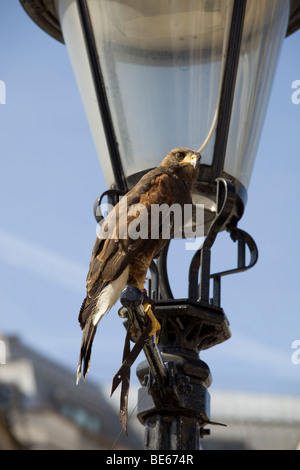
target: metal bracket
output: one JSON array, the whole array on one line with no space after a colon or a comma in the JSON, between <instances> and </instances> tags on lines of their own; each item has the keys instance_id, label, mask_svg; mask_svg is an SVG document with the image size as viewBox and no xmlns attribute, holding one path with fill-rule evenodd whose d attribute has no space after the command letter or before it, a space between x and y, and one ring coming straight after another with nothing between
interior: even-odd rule
<instances>
[{"instance_id":1,"label":"metal bracket","mask_svg":"<svg viewBox=\"0 0 300 470\"><path fill-rule=\"evenodd\" d=\"M216 212L216 216L210 227L206 237L202 246L195 254L191 261L189 273L189 298L192 300L200 300L203 302L209 302L209 287L210 275L211 253L211 248L220 230L225 226L233 212L236 196L235 186L229 181L219 177L216 181L217 185L217 196L216 201L217 205ZM198 275L200 267L200 283L198 287Z\"/></svg>"},{"instance_id":2,"label":"metal bracket","mask_svg":"<svg viewBox=\"0 0 300 470\"><path fill-rule=\"evenodd\" d=\"M236 227L237 222L233 213L235 203L236 193L234 185L229 181L223 178L217 178L217 207L216 216L210 228L202 246L195 254L192 259L189 272L189 299L206 303L210 303L210 279L213 279L214 283L213 288L214 292L212 302L216 306L220 307L220 280L222 276L244 271L254 266L258 258L258 249L252 237L244 231ZM237 268L232 269L218 273L210 274L211 258L211 248L219 232L225 228L230 233L233 241L238 241L238 264ZM251 258L248 265L246 265L246 244L250 251ZM200 282L198 285L198 279L200 269Z\"/></svg>"},{"instance_id":3,"label":"metal bracket","mask_svg":"<svg viewBox=\"0 0 300 470\"><path fill-rule=\"evenodd\" d=\"M210 279L214 278L214 297L213 304L220 307L220 288L220 277L237 272L241 272L253 266L257 262L258 252L254 240L245 232L236 227L236 223L235 208L237 195L235 185L230 181L223 178L216 178L217 187L216 196L216 216L209 229L206 237L201 248L194 255L191 262L189 272L189 276L188 299L195 301L200 301L206 303L210 303ZM225 229L230 232L233 241L238 240L238 268L222 273L210 274L211 258L211 249L219 232ZM157 300L167 300L174 299L170 285L167 272L167 258L170 242L170 240L166 245L161 255L158 259L155 265L153 261L150 269L151 273L153 290L148 291L150 295ZM248 266L245 265L245 244L249 247L251 255L251 260ZM200 272L200 281L198 284L199 270Z\"/></svg>"},{"instance_id":4,"label":"metal bracket","mask_svg":"<svg viewBox=\"0 0 300 470\"><path fill-rule=\"evenodd\" d=\"M234 242L238 241L237 248L237 267L232 269L212 274L210 274L210 279L213 279L213 296L212 303L216 306L220 306L221 300L221 277L232 274L243 272L253 267L256 263L258 259L258 250L255 242L251 236L246 232L238 228L233 226L228 226L227 230L230 234L231 238ZM250 254L250 260L248 265L246 265L246 246L248 247Z\"/></svg>"}]
</instances>

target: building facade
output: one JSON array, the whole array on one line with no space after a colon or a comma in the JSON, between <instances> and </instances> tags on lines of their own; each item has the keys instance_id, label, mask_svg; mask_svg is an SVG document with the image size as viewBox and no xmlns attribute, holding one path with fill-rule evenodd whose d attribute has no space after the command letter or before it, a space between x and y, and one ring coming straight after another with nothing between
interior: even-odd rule
<instances>
[{"instance_id":1,"label":"building facade","mask_svg":"<svg viewBox=\"0 0 300 470\"><path fill-rule=\"evenodd\" d=\"M0 337L0 449L63 449L74 450L103 449L107 450L129 449L138 450L143 449L143 428L136 416L137 393L139 386L131 384L129 398L129 412L128 437L123 433L119 421L119 394L115 393L110 399L110 385L96 385L88 381L75 386L75 373L48 359L24 344L16 337ZM300 396L284 396L268 394L217 390L211 389L211 419L216 422L225 423L226 427L209 425L210 434L203 439L202 446L205 450L300 450Z\"/></svg>"}]
</instances>

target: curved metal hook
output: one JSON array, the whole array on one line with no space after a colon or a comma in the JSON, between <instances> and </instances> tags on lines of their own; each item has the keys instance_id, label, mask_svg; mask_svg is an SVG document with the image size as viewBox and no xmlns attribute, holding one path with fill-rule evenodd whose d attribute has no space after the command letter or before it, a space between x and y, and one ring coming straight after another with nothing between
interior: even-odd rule
<instances>
[{"instance_id":1,"label":"curved metal hook","mask_svg":"<svg viewBox=\"0 0 300 470\"><path fill-rule=\"evenodd\" d=\"M189 283L188 294L190 299L195 301L199 299L206 301L209 301L209 290L210 268L210 251L218 233L229 221L235 204L236 196L236 190L234 184L223 178L219 178L215 180L217 184L216 202L217 206L216 211L216 216L209 229L206 237L200 249L197 250L191 261L189 272ZM201 269L200 291L199 293L198 276L200 265Z\"/></svg>"},{"instance_id":2,"label":"curved metal hook","mask_svg":"<svg viewBox=\"0 0 300 470\"><path fill-rule=\"evenodd\" d=\"M212 274L211 277L212 278L216 276L223 276L236 273L245 271L249 269L255 265L258 259L258 249L256 244L253 238L246 232L236 227L232 227L228 226L227 230L230 234L231 238L234 242L238 241L238 264L236 268L218 273ZM246 255L245 248L247 244L250 254L250 260L248 265L246 265Z\"/></svg>"},{"instance_id":3,"label":"curved metal hook","mask_svg":"<svg viewBox=\"0 0 300 470\"><path fill-rule=\"evenodd\" d=\"M101 207L102 199L106 196L108 196L110 203L114 206L118 203L119 197L120 196L124 196L126 193L126 191L119 190L115 189L110 189L98 196L94 203L93 209L95 220L96 218L97 224L98 223L105 218L104 217L101 211Z\"/></svg>"},{"instance_id":4,"label":"curved metal hook","mask_svg":"<svg viewBox=\"0 0 300 470\"><path fill-rule=\"evenodd\" d=\"M170 239L165 246L162 253L157 260L157 264L159 276L159 298L163 300L172 299L174 299L170 285L168 277L167 268L167 257L170 243Z\"/></svg>"},{"instance_id":5,"label":"curved metal hook","mask_svg":"<svg viewBox=\"0 0 300 470\"><path fill-rule=\"evenodd\" d=\"M148 293L149 297L153 300L158 300L159 296L159 274L157 265L152 259L149 269L151 274L151 278L149 278L149 286Z\"/></svg>"},{"instance_id":6,"label":"curved metal hook","mask_svg":"<svg viewBox=\"0 0 300 470\"><path fill-rule=\"evenodd\" d=\"M237 267L232 269L216 273L210 275L210 279L213 279L213 304L216 306L220 306L221 298L221 277L232 274L243 272L253 267L256 263L258 259L258 249L256 244L252 237L246 232L236 227L232 227L228 226L227 230L230 234L231 238L234 242L238 241L237 251ZM250 253L250 260L248 265L246 265L246 244L248 248Z\"/></svg>"},{"instance_id":7,"label":"curved metal hook","mask_svg":"<svg viewBox=\"0 0 300 470\"><path fill-rule=\"evenodd\" d=\"M222 228L229 220L229 218L232 213L235 204L236 198L236 190L234 184L228 180L221 178L217 178L216 181L217 185L216 202L217 206L215 218L210 227L208 231L207 235L201 248L210 249L215 241L217 235Z\"/></svg>"}]
</instances>

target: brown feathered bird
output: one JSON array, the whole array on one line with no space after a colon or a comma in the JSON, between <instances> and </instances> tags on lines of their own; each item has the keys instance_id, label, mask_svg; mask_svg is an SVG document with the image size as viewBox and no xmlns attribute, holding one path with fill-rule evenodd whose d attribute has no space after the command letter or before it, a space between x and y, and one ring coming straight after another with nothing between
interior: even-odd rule
<instances>
[{"instance_id":1,"label":"brown feathered bird","mask_svg":"<svg viewBox=\"0 0 300 470\"><path fill-rule=\"evenodd\" d=\"M188 148L179 148L173 150L165 157L160 165L143 176L139 182L125 195L106 218L98 235L93 250L86 285L87 293L79 314L79 320L83 333L77 375L77 384L79 380L83 361L83 377L85 378L90 366L91 350L98 323L117 301L126 285L134 286L143 289L146 275L152 259L159 257L168 240L162 237L161 231L162 217L154 219L151 215L151 207L164 204L171 205L178 204L183 208L184 204L192 204L191 188L199 173L200 154ZM131 232L130 226L136 229L146 228L146 235L138 237ZM158 328L152 315L153 328L151 334L155 333ZM172 226L170 231L172 237Z\"/></svg>"}]
</instances>

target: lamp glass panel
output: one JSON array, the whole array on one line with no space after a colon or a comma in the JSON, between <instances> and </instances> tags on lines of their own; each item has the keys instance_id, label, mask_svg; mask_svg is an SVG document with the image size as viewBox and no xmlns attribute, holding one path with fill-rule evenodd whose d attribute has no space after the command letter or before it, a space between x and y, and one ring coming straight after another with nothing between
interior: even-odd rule
<instances>
[{"instance_id":1,"label":"lamp glass panel","mask_svg":"<svg viewBox=\"0 0 300 470\"><path fill-rule=\"evenodd\" d=\"M109 186L114 183L114 178L112 168L110 164L110 158L102 123L91 73L79 16L77 7L76 0L56 0L56 7L59 15L61 27L63 32L64 39L81 97L93 138L93 139L100 162L102 171L106 182Z\"/></svg>"},{"instance_id":2,"label":"lamp glass panel","mask_svg":"<svg viewBox=\"0 0 300 470\"><path fill-rule=\"evenodd\" d=\"M123 167L126 176L157 166L167 152L176 147L189 147L197 150L205 140L211 128L218 101L224 37L224 31L226 20L230 25L233 0L186 0L182 1L156 0L88 0L88 6L111 113L113 120ZM215 133L203 152L203 163L211 165L212 161ZM108 186L113 182L107 180Z\"/></svg>"},{"instance_id":3,"label":"lamp glass panel","mask_svg":"<svg viewBox=\"0 0 300 470\"><path fill-rule=\"evenodd\" d=\"M126 177L156 166L172 148L184 146L199 150L211 130L211 138L202 153L202 164L212 165L215 140L215 129L212 125L218 104L222 70L233 9L233 0L96 0L87 0L88 7L109 105L124 172ZM232 112L223 170L247 189L251 176L280 50L285 36L289 14L289 2L281 0L248 0L247 4ZM77 7L76 0L56 0L57 7L64 36L106 182L109 188L114 182L108 151L99 111Z\"/></svg>"},{"instance_id":4,"label":"lamp glass panel","mask_svg":"<svg viewBox=\"0 0 300 470\"><path fill-rule=\"evenodd\" d=\"M235 91L224 166L224 171L238 180L247 189L248 187L257 151L272 86L273 79L278 61L280 51L286 32L289 15L289 2L280 0L248 0L247 5Z\"/></svg>"}]
</instances>

